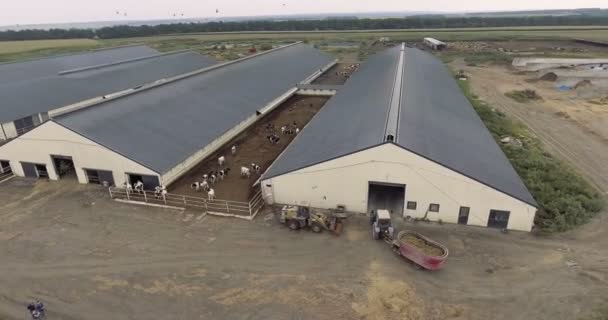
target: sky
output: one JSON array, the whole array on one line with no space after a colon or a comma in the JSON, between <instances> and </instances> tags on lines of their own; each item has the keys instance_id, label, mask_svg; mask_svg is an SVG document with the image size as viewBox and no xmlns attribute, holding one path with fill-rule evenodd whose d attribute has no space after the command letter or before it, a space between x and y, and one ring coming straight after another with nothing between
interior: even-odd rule
<instances>
[{"instance_id":1,"label":"sky","mask_svg":"<svg viewBox=\"0 0 608 320\"><path fill-rule=\"evenodd\" d=\"M184 18L244 16L324 13L385 12L396 11L415 11L460 12L483 11L505 11L539 9L564 9L571 8L608 7L608 0L438 0L267 0L101 0L0 0L0 25L78 22L122 20L172 19L174 14L180 17L183 12Z\"/></svg>"}]
</instances>

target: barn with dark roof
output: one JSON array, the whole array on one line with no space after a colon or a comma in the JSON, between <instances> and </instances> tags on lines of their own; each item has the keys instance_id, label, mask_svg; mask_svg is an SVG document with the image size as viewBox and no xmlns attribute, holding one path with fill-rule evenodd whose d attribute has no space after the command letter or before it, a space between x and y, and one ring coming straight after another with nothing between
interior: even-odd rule
<instances>
[{"instance_id":1,"label":"barn with dark roof","mask_svg":"<svg viewBox=\"0 0 608 320\"><path fill-rule=\"evenodd\" d=\"M180 74L116 95L98 99L93 103L61 112L55 111L55 115L35 128L0 146L0 165L18 176L56 180L61 177L61 163L67 163L73 168L80 183L98 183L103 181L110 185L122 186L127 181L142 181L147 189L170 184L226 143L273 110L297 91L298 84L319 74L320 70L336 63L332 57L308 45L295 43L225 63L212 65L194 70L185 67ZM139 73L131 69L121 72L126 65L119 64L98 69L94 67L66 72L63 76L71 78L70 85L78 88L78 77L99 79L97 86L119 88L118 83L128 83L143 78L151 71L166 68L166 63L178 60L170 70L176 70L181 61L190 66L195 65L199 59L186 52L167 56L153 58L157 63L159 59L170 60L142 68ZM52 96L50 91L48 99L60 105L71 99L76 101L101 91L89 92L89 88L84 87L68 96ZM56 95L67 94L68 90L60 84L48 83L39 87L58 85ZM31 109L28 113L45 109L41 104L39 109ZM133 63L147 63L149 59L144 59ZM108 68L112 69L107 75L102 71ZM157 72L147 79L155 79Z\"/></svg>"},{"instance_id":2,"label":"barn with dark roof","mask_svg":"<svg viewBox=\"0 0 608 320\"><path fill-rule=\"evenodd\" d=\"M261 178L263 195L267 203L303 205L327 209L342 207L354 212L368 212L380 209L386 209L406 217L472 225L530 231L538 205L459 87L446 66L432 55L417 49L402 46L389 49L368 59L347 83L310 122Z\"/></svg>"}]
</instances>

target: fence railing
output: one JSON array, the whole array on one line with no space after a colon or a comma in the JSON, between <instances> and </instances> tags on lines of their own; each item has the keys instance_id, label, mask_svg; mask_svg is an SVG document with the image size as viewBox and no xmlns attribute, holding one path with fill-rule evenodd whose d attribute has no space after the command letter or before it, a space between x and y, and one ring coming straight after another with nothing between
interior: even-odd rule
<instances>
[{"instance_id":1,"label":"fence railing","mask_svg":"<svg viewBox=\"0 0 608 320\"><path fill-rule=\"evenodd\" d=\"M227 216L247 219L252 220L264 204L261 191L258 191L249 202L244 202L216 199L210 200L206 198L190 196L168 193L164 195L155 192L147 191L128 191L122 188L110 187L109 189L110 198L119 200L123 200L135 203L175 207L180 208L188 208L197 210L214 215Z\"/></svg>"},{"instance_id":2,"label":"fence railing","mask_svg":"<svg viewBox=\"0 0 608 320\"><path fill-rule=\"evenodd\" d=\"M0 173L0 182L12 176L13 174L10 167L4 167L6 168L1 168Z\"/></svg>"}]
</instances>

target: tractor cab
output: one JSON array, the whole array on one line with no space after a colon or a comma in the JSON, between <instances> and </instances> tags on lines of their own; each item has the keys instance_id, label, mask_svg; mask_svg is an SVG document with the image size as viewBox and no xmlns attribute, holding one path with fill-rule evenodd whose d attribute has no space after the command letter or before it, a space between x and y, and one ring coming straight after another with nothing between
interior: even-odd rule
<instances>
[{"instance_id":1,"label":"tractor cab","mask_svg":"<svg viewBox=\"0 0 608 320\"><path fill-rule=\"evenodd\" d=\"M372 225L372 235L374 240L383 239L393 239L394 228L393 228L390 214L388 210L380 209L376 211L371 213L370 218L370 222Z\"/></svg>"}]
</instances>

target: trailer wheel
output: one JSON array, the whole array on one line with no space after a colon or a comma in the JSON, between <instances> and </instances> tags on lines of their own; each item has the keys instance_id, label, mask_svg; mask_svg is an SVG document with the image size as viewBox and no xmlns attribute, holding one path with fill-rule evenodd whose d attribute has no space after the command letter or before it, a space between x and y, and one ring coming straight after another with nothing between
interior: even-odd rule
<instances>
[{"instance_id":1,"label":"trailer wheel","mask_svg":"<svg viewBox=\"0 0 608 320\"><path fill-rule=\"evenodd\" d=\"M314 223L311 227L312 231L316 233L320 233L322 232L322 228L318 223Z\"/></svg>"},{"instance_id":2,"label":"trailer wheel","mask_svg":"<svg viewBox=\"0 0 608 320\"><path fill-rule=\"evenodd\" d=\"M292 230L298 230L300 226L299 225L298 221L294 219L290 219L288 223L288 227Z\"/></svg>"}]
</instances>

